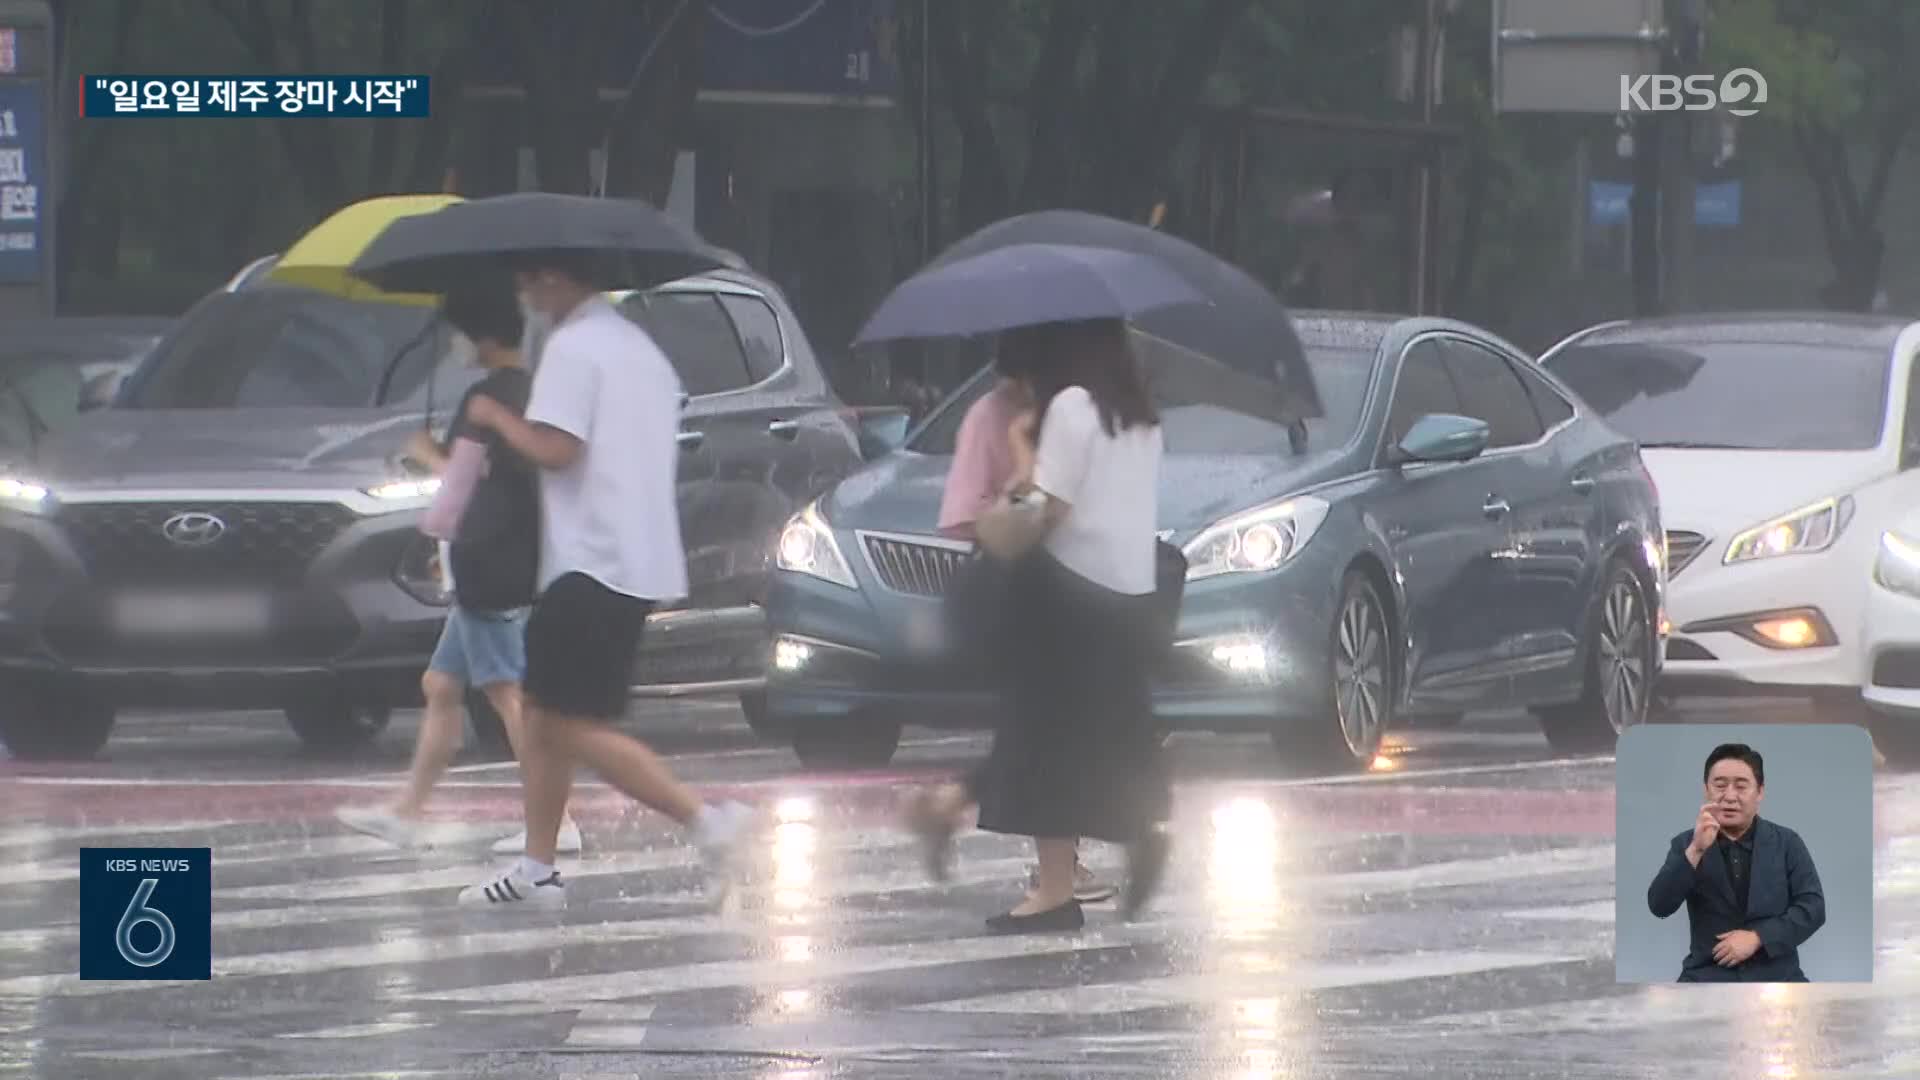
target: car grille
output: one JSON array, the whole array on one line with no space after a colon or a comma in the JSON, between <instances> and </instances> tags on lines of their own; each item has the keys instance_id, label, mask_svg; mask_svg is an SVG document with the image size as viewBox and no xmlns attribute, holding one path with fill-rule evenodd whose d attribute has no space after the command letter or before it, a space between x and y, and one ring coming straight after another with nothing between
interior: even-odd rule
<instances>
[{"instance_id":1,"label":"car grille","mask_svg":"<svg viewBox=\"0 0 1920 1080\"><path fill-rule=\"evenodd\" d=\"M958 569L973 558L971 550L867 535L864 540L868 561L884 587L899 593L931 597L943 595Z\"/></svg>"},{"instance_id":2,"label":"car grille","mask_svg":"<svg viewBox=\"0 0 1920 1080\"><path fill-rule=\"evenodd\" d=\"M201 504L168 502L76 504L62 507L57 518L93 578L99 583L173 583L210 579L228 582L295 584L303 578L314 559L356 519L353 510L331 503L236 502ZM167 523L182 513L211 515L225 527L217 538L198 546L178 544L165 533Z\"/></svg>"},{"instance_id":3,"label":"car grille","mask_svg":"<svg viewBox=\"0 0 1920 1080\"><path fill-rule=\"evenodd\" d=\"M1707 544L1707 537L1697 532L1668 530L1665 535L1667 549L1668 569L1668 579L1676 576L1684 569L1703 551Z\"/></svg>"}]
</instances>

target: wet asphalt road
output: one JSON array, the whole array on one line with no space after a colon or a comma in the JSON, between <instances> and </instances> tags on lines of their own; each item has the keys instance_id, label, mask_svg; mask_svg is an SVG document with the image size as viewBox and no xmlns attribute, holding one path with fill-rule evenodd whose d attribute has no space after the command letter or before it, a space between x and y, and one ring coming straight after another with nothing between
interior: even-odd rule
<instances>
[{"instance_id":1,"label":"wet asphalt road","mask_svg":"<svg viewBox=\"0 0 1920 1080\"><path fill-rule=\"evenodd\" d=\"M1144 922L1124 926L1102 905L1079 935L990 938L979 921L1015 900L1030 854L1019 842L981 834L964 838L953 883L930 885L894 821L899 800L915 783L969 761L984 743L970 735L917 736L884 773L803 775L785 750L758 746L731 709L685 703L648 709L634 721L703 790L743 798L765 811L751 880L736 911L703 914L693 856L663 824L594 783L579 788L573 811L587 833L564 915L454 910L451 896L497 863L486 843L518 827L512 766L462 765L436 803L440 843L428 853L399 853L335 825L334 806L376 798L405 764L412 723L398 723L362 761L304 759L275 717L129 718L100 762L55 768L0 765L0 1077L70 1078L373 1077L963 1077L1120 1076L1276 1080L1307 1077L1909 1077L1920 1074L1920 874L1907 867L1920 847L1920 777L1884 774L1876 783L1880 837L1876 984L1731 988L1619 987L1612 976L1612 759L1556 761L1525 722L1495 718L1398 736L1391 767L1358 778L1291 775L1261 738L1178 737L1177 852L1168 890ZM214 980L182 985L77 981L76 849L104 845L211 846L215 855ZM1691 711L1688 719L1806 720L1798 708L1731 705ZM1090 844L1088 862L1112 875L1120 852Z\"/></svg>"}]
</instances>

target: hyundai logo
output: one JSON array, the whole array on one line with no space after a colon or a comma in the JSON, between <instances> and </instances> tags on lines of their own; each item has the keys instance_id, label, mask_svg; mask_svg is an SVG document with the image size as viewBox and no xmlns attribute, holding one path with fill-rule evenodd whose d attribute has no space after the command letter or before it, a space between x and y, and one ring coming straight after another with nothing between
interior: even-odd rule
<instances>
[{"instance_id":1,"label":"hyundai logo","mask_svg":"<svg viewBox=\"0 0 1920 1080\"><path fill-rule=\"evenodd\" d=\"M170 517L161 525L161 532L172 544L188 547L202 547L213 543L226 533L227 525L223 520L211 514L202 512L185 512Z\"/></svg>"}]
</instances>

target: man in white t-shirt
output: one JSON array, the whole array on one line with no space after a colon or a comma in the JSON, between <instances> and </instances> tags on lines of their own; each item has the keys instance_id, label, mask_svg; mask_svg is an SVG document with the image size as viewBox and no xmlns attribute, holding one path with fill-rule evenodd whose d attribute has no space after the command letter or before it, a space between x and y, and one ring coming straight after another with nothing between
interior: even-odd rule
<instances>
[{"instance_id":1,"label":"man in white t-shirt","mask_svg":"<svg viewBox=\"0 0 1920 1080\"><path fill-rule=\"evenodd\" d=\"M741 804L707 805L677 779L649 748L611 725L626 713L631 669L647 618L656 604L685 597L688 586L676 499L681 382L668 359L645 331L617 311L594 287L591 265L578 253L553 252L516 257L516 282L523 305L554 324L538 362L524 419L483 403L469 414L471 423L496 431L517 453L540 468L542 542L539 597L526 625L525 713L529 747L521 755L528 843L518 864L459 895L461 904L502 907L564 904L564 886L554 865L556 839L576 763L589 766L616 788L690 828L711 873L716 904L731 885L751 815Z\"/></svg>"}]
</instances>

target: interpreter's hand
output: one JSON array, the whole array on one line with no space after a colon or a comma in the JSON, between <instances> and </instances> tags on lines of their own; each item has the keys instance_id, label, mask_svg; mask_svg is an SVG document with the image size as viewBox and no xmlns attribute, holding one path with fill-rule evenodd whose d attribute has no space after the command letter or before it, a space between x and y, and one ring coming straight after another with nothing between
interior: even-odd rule
<instances>
[{"instance_id":1,"label":"interpreter's hand","mask_svg":"<svg viewBox=\"0 0 1920 1080\"><path fill-rule=\"evenodd\" d=\"M496 400L482 395L475 395L468 405L466 417L470 424L483 429L496 430L500 427L502 420L511 415L510 411Z\"/></svg>"},{"instance_id":2,"label":"interpreter's hand","mask_svg":"<svg viewBox=\"0 0 1920 1080\"><path fill-rule=\"evenodd\" d=\"M1689 846L1694 855L1703 855L1717 840L1719 833L1719 827L1713 812L1714 808L1713 803L1703 804L1695 823L1693 837Z\"/></svg>"},{"instance_id":3,"label":"interpreter's hand","mask_svg":"<svg viewBox=\"0 0 1920 1080\"><path fill-rule=\"evenodd\" d=\"M1723 967L1733 967L1745 962L1758 952L1762 944L1757 934L1750 930L1740 929L1719 934L1713 954L1715 961Z\"/></svg>"}]
</instances>

